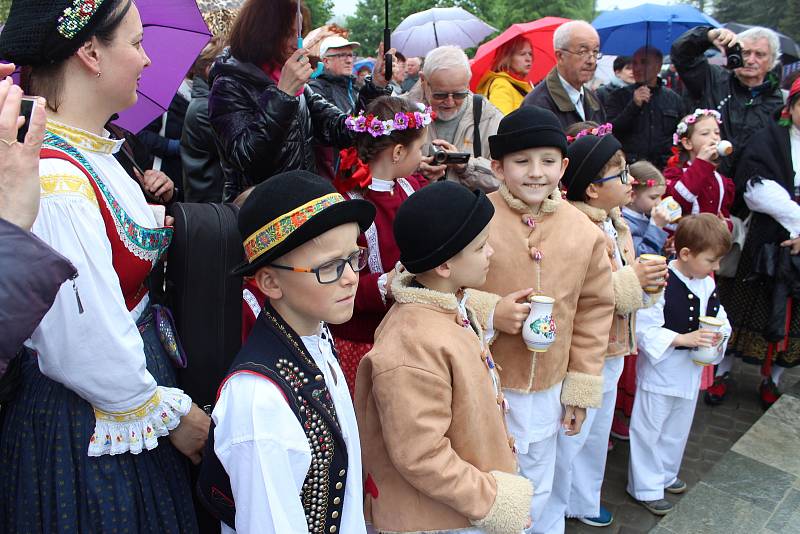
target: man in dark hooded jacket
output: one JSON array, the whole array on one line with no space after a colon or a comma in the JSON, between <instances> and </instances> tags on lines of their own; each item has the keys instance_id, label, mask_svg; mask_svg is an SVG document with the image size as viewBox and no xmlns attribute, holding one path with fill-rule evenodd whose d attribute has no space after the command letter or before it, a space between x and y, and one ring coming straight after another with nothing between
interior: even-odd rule
<instances>
[{"instance_id":1,"label":"man in dark hooded jacket","mask_svg":"<svg viewBox=\"0 0 800 534\"><path fill-rule=\"evenodd\" d=\"M722 117L721 136L733 143L734 151L732 156L724 158L718 171L726 176L735 176L738 160L750 137L754 132L766 126L773 120L773 116L783 104L783 98L777 77L771 72L781 54L778 36L768 28L754 27L738 35L724 28L697 27L686 32L672 44L671 59L690 97L698 102L699 107L719 111ZM709 63L704 53L713 46L725 49L737 43L741 45L742 67L731 70Z\"/></svg>"},{"instance_id":2,"label":"man in dark hooded jacket","mask_svg":"<svg viewBox=\"0 0 800 534\"><path fill-rule=\"evenodd\" d=\"M320 95L340 109L344 113L349 113L354 110L358 96L358 91L355 85L355 77L352 72L355 55L354 50L361 45L337 35L324 39L320 45L320 57L325 69L318 77L310 81L308 85L314 92Z\"/></svg>"}]
</instances>

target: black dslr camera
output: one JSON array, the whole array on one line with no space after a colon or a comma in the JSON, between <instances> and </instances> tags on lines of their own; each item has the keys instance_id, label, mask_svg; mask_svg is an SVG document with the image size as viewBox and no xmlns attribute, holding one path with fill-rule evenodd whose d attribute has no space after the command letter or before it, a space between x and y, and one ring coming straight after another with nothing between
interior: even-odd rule
<instances>
[{"instance_id":1,"label":"black dslr camera","mask_svg":"<svg viewBox=\"0 0 800 534\"><path fill-rule=\"evenodd\" d=\"M464 164L468 163L471 153L449 152L435 145L431 145L430 151L430 155L433 159L433 163L437 165L458 164Z\"/></svg>"},{"instance_id":2,"label":"black dslr camera","mask_svg":"<svg viewBox=\"0 0 800 534\"><path fill-rule=\"evenodd\" d=\"M726 68L731 70L743 67L744 63L743 59L741 46L738 43L726 48L726 55L727 59Z\"/></svg>"}]
</instances>

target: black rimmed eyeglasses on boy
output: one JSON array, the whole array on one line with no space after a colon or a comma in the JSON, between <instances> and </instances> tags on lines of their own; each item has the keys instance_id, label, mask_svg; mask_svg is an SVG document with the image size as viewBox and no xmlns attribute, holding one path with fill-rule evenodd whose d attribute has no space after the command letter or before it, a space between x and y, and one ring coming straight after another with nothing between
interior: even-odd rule
<instances>
[{"instance_id":1,"label":"black rimmed eyeglasses on boy","mask_svg":"<svg viewBox=\"0 0 800 534\"><path fill-rule=\"evenodd\" d=\"M592 181L591 183L597 184L612 180L619 179L621 183L625 185L629 183L630 176L628 167L626 166L619 174L607 177Z\"/></svg>"},{"instance_id":2,"label":"black rimmed eyeglasses on boy","mask_svg":"<svg viewBox=\"0 0 800 534\"><path fill-rule=\"evenodd\" d=\"M336 282L344 275L345 267L348 263L354 272L358 272L364 269L368 262L368 254L367 249L359 246L359 250L344 259L336 259L326 262L316 268L288 266L273 264L269 265L274 268L303 273L314 273L317 279L320 284L331 284Z\"/></svg>"}]
</instances>

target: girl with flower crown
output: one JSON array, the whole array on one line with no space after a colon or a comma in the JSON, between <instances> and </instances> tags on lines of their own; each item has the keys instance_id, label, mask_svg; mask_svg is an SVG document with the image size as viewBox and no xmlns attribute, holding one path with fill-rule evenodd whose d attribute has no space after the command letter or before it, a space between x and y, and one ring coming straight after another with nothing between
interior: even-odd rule
<instances>
[{"instance_id":1,"label":"girl with flower crown","mask_svg":"<svg viewBox=\"0 0 800 534\"><path fill-rule=\"evenodd\" d=\"M636 255L647 254L661 254L664 249L668 235L664 228L670 221L668 210L659 204L666 190L666 182L662 173L651 163L644 160L640 160L630 166L629 171L633 180L633 189L631 202L623 208L622 214L629 225L636 250Z\"/></svg>"},{"instance_id":2,"label":"girl with flower crown","mask_svg":"<svg viewBox=\"0 0 800 534\"><path fill-rule=\"evenodd\" d=\"M335 339L341 365L352 394L358 365L363 356L371 349L375 330L392 304L391 283L397 271L395 266L399 259L399 251L393 235L393 222L398 209L404 200L428 182L420 175L414 174L422 158L421 148L425 140L425 129L432 119L432 111L399 98L386 96L377 98L364 112L346 119L346 126L355 133L355 147L341 151L341 161L334 184L346 197L366 199L375 205L377 212L373 225L359 237L359 245L367 247L369 255L368 268L361 270L353 318L343 325L331 326Z\"/></svg>"},{"instance_id":3,"label":"girl with flower crown","mask_svg":"<svg viewBox=\"0 0 800 534\"><path fill-rule=\"evenodd\" d=\"M670 159L664 172L667 183L667 194L672 196L681 206L684 215L708 212L723 218L731 229L730 209L734 200L735 186L733 181L717 172L717 168L721 162L719 151L721 118L718 111L705 109L698 109L681 120L673 137L675 155Z\"/></svg>"}]
</instances>

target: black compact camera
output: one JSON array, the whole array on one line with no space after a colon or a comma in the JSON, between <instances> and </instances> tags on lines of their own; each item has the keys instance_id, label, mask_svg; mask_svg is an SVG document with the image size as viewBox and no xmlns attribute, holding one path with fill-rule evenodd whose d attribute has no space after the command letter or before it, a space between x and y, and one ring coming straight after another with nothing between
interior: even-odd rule
<instances>
[{"instance_id":1,"label":"black compact camera","mask_svg":"<svg viewBox=\"0 0 800 534\"><path fill-rule=\"evenodd\" d=\"M449 152L435 145L432 145L430 151L430 155L433 159L433 163L438 165L457 164L466 164L469 160L471 153Z\"/></svg>"},{"instance_id":2,"label":"black compact camera","mask_svg":"<svg viewBox=\"0 0 800 534\"><path fill-rule=\"evenodd\" d=\"M731 70L743 67L744 63L743 59L741 46L738 43L726 48L726 55L727 59L726 68Z\"/></svg>"}]
</instances>

